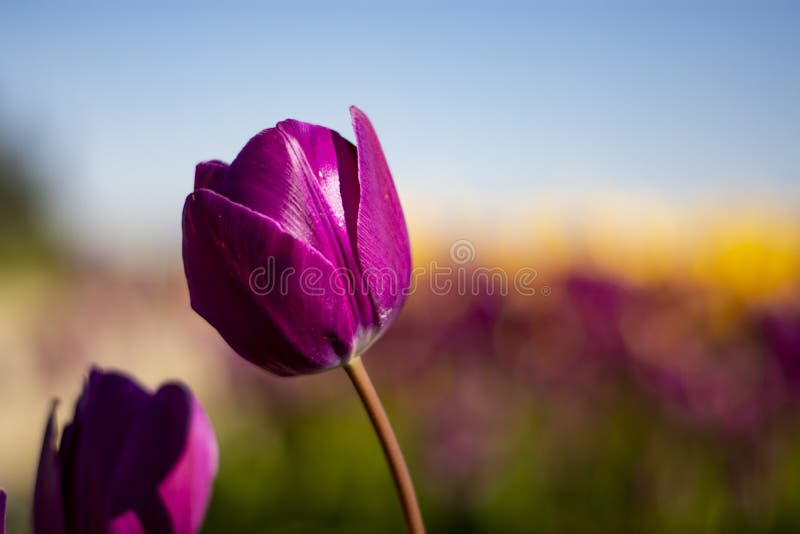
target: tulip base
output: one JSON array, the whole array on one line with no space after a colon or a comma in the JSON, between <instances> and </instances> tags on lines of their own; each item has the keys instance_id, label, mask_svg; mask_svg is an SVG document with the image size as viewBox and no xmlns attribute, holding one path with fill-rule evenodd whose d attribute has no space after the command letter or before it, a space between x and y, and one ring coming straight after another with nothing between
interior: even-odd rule
<instances>
[{"instance_id":1,"label":"tulip base","mask_svg":"<svg viewBox=\"0 0 800 534\"><path fill-rule=\"evenodd\" d=\"M407 527L410 534L424 534L425 528L410 474L395 434L377 393L362 362L360 357L354 357L344 368L358 393L379 439L390 469L397 492L400 499Z\"/></svg>"}]
</instances>

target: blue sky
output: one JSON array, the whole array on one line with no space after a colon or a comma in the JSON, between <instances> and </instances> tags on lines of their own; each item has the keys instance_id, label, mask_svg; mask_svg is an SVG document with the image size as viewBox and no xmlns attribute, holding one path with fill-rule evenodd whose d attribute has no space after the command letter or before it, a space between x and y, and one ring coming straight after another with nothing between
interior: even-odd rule
<instances>
[{"instance_id":1,"label":"blue sky","mask_svg":"<svg viewBox=\"0 0 800 534\"><path fill-rule=\"evenodd\" d=\"M410 208L426 203L457 214L468 197L482 199L491 210L509 199L526 202L557 196L591 196L597 191L618 191L685 203L722 196L763 197L796 204L800 195L800 8L780 3L714 3L670 2L656 8L629 3L500 4L496 6L403 4L403 8L351 3L258 4L119 2L74 5L4 2L0 10L0 114L4 135L17 138L51 178L50 190L73 236L80 241L112 244L116 240L173 245L179 238L179 212L197 161L211 158L232 159L250 136L287 116L330 126L351 137L347 107L355 103L369 114L378 129L404 201Z\"/></svg>"}]
</instances>

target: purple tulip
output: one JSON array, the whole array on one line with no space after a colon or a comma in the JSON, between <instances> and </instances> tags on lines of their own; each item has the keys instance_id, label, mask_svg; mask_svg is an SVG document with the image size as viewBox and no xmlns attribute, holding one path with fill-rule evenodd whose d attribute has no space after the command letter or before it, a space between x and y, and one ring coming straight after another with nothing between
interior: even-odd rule
<instances>
[{"instance_id":1,"label":"purple tulip","mask_svg":"<svg viewBox=\"0 0 800 534\"><path fill-rule=\"evenodd\" d=\"M402 307L410 280L411 264L407 229L391 175L374 128L360 109L350 108L357 147L327 128L288 119L252 138L230 165L214 160L197 165L194 192L187 197L183 217L183 258L192 307L216 328L234 350L253 363L279 375L305 374L343 365L362 352L387 328Z\"/></svg>"},{"instance_id":2,"label":"purple tulip","mask_svg":"<svg viewBox=\"0 0 800 534\"><path fill-rule=\"evenodd\" d=\"M217 442L210 422L199 403L185 386L173 383L164 385L151 394L125 375L93 369L77 403L73 420L63 431L60 446L56 449L55 402L45 429L33 505L34 534L129 534L147 532L183 534L194 533L199 530L209 500L218 462Z\"/></svg>"}]
</instances>

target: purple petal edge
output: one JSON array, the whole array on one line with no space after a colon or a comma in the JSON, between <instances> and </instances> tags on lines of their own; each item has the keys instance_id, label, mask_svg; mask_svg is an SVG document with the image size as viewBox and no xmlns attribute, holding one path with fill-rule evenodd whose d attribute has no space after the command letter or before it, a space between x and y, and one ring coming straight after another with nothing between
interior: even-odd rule
<instances>
[{"instance_id":1,"label":"purple petal edge","mask_svg":"<svg viewBox=\"0 0 800 534\"><path fill-rule=\"evenodd\" d=\"M4 490L0 488L0 534L5 534L5 528L6 506L7 497Z\"/></svg>"},{"instance_id":2,"label":"purple petal edge","mask_svg":"<svg viewBox=\"0 0 800 534\"><path fill-rule=\"evenodd\" d=\"M362 273L369 288L376 315L375 320L380 328L386 327L396 316L405 300L405 291L410 284L411 266L410 245L404 216L388 165L376 132L367 116L353 105L350 109L357 147L360 188L360 200L357 227L357 251ZM372 277L386 270L394 277L394 287L385 287L382 276Z\"/></svg>"},{"instance_id":3,"label":"purple petal edge","mask_svg":"<svg viewBox=\"0 0 800 534\"><path fill-rule=\"evenodd\" d=\"M60 457L56 445L56 437L55 414L58 402L53 401L46 424L41 450L33 501L33 533L38 534L63 534L65 530L65 522L62 495L62 482Z\"/></svg>"}]
</instances>

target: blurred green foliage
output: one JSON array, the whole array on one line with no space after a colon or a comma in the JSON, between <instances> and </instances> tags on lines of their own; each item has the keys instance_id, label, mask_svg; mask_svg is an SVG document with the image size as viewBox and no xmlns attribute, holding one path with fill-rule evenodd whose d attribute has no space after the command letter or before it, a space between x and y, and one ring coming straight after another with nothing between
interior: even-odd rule
<instances>
[{"instance_id":1,"label":"blurred green foliage","mask_svg":"<svg viewBox=\"0 0 800 534\"><path fill-rule=\"evenodd\" d=\"M786 424L762 436L730 436L679 420L659 409L651 400L622 384L594 398L577 399L578 421L556 404L536 402L531 395L505 430L503 454L485 480L474 480L475 487L442 489L442 481L430 471L425 449L437 447L413 426L400 425L399 434L415 478L430 533L629 532L788 532L800 529L800 510L796 505L800 459L800 434ZM261 399L244 412L229 416L220 428L222 457L220 472L204 533L317 532L402 532L402 518L378 444L358 403L343 390L335 400L296 409L270 403L268 396L242 392L243 397ZM410 422L419 415L405 412L412 404L398 388L390 388L389 408L396 420ZM510 397L525 398L520 390ZM476 442L489 436L474 435Z\"/></svg>"},{"instance_id":2,"label":"blurred green foliage","mask_svg":"<svg viewBox=\"0 0 800 534\"><path fill-rule=\"evenodd\" d=\"M10 149L8 145L0 143L0 259L0 269L22 264L27 265L34 263L41 266L50 266L55 262L57 245L51 234L49 225L53 222L46 212L45 205L45 196L41 190L41 184L21 155Z\"/></svg>"}]
</instances>

